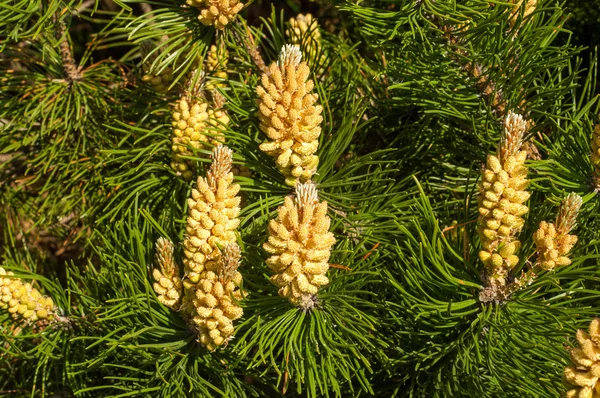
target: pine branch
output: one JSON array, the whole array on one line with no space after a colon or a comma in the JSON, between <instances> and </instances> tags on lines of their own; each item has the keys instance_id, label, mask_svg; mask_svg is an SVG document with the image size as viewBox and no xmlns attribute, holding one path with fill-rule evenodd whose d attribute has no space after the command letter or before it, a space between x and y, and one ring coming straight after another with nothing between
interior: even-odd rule
<instances>
[{"instance_id":1,"label":"pine branch","mask_svg":"<svg viewBox=\"0 0 600 398\"><path fill-rule=\"evenodd\" d=\"M72 51L71 46L69 42L65 24L62 20L56 23L55 34L56 39L59 40L59 50L62 60L64 71L69 82L72 83L81 79L82 78L81 67L78 67L75 61Z\"/></svg>"}]
</instances>

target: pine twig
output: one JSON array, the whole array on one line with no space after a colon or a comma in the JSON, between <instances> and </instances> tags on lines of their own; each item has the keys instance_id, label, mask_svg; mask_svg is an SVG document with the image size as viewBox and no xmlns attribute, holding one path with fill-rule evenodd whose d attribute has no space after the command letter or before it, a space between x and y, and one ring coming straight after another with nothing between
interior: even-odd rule
<instances>
[{"instance_id":1,"label":"pine twig","mask_svg":"<svg viewBox=\"0 0 600 398\"><path fill-rule=\"evenodd\" d=\"M268 69L260 52L258 46L256 46L254 39L247 25L244 23L243 25L247 35L243 38L239 36L237 32L235 32L235 37L247 50L254 63L258 68L261 73L268 73Z\"/></svg>"},{"instance_id":2,"label":"pine twig","mask_svg":"<svg viewBox=\"0 0 600 398\"><path fill-rule=\"evenodd\" d=\"M74 10L72 12L73 15L79 15L85 10L95 5L96 1L97 0L88 0L81 3L81 5Z\"/></svg>"},{"instance_id":3,"label":"pine twig","mask_svg":"<svg viewBox=\"0 0 600 398\"><path fill-rule=\"evenodd\" d=\"M76 65L71 46L68 40L66 27L63 21L58 21L55 33L56 38L60 40L59 47L59 52L63 62L63 66L66 76L68 82L71 83L82 78L81 68Z\"/></svg>"}]
</instances>

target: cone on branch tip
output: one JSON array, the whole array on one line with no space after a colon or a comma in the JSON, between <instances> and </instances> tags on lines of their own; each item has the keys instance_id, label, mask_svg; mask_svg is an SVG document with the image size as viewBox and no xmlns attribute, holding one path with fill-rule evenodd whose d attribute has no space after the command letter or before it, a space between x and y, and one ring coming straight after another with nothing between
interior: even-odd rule
<instances>
[{"instance_id":1,"label":"cone on branch tip","mask_svg":"<svg viewBox=\"0 0 600 398\"><path fill-rule=\"evenodd\" d=\"M194 310L192 321L198 333L198 341L211 351L224 344L230 339L234 332L233 321L240 318L244 313L239 303L245 296L239 289L243 277L237 270L240 264L241 252L237 243L229 243L222 251L217 261L208 262L205 270L200 276L199 282L194 286L195 296L192 301Z\"/></svg>"},{"instance_id":2,"label":"cone on branch tip","mask_svg":"<svg viewBox=\"0 0 600 398\"><path fill-rule=\"evenodd\" d=\"M189 99L187 95L183 95L177 103L173 112L172 131L172 155L171 168L179 175L180 175L187 181L191 180L195 174L195 163L188 159L183 158L183 156L193 156L192 149L205 149L208 144L215 146L224 143L223 127L229 124L229 118L223 109L216 110L210 109L207 102L203 100Z\"/></svg>"},{"instance_id":3,"label":"cone on branch tip","mask_svg":"<svg viewBox=\"0 0 600 398\"><path fill-rule=\"evenodd\" d=\"M186 238L184 242L184 261L186 278L184 286L198 283L200 273L204 271L207 262L218 260L221 252L220 248L236 241L235 230L240 222L238 218L240 210L239 205L241 200L238 194L241 187L237 184L233 184L232 161L232 150L220 144L213 149L213 160L206 177L199 177L188 201L188 216L186 226Z\"/></svg>"},{"instance_id":4,"label":"cone on branch tip","mask_svg":"<svg viewBox=\"0 0 600 398\"><path fill-rule=\"evenodd\" d=\"M190 6L198 8L200 11L198 18L201 23L208 26L213 26L222 31L236 16L240 12L244 6L239 0L187 0L186 3Z\"/></svg>"},{"instance_id":5,"label":"cone on branch tip","mask_svg":"<svg viewBox=\"0 0 600 398\"><path fill-rule=\"evenodd\" d=\"M161 237L156 241L156 252L155 256L157 268L153 269L153 276L156 282L152 286L158 296L158 300L166 306L174 309L178 308L182 293L183 287L181 279L179 266L175 262L173 257L174 247L171 241Z\"/></svg>"},{"instance_id":6,"label":"cone on branch tip","mask_svg":"<svg viewBox=\"0 0 600 398\"><path fill-rule=\"evenodd\" d=\"M326 275L329 268L329 259L335 239L333 235L329 230L331 220L327 215L327 202L319 202L317 190L313 183L297 184L295 197L291 196L286 197L283 206L279 207L277 219L270 220L268 228L268 241L262 246L270 255L266 262L269 268L276 273L270 278L279 288L279 294L301 308L306 309L312 308L316 302L316 295L320 287L327 285L329 281Z\"/></svg>"},{"instance_id":7,"label":"cone on branch tip","mask_svg":"<svg viewBox=\"0 0 600 398\"><path fill-rule=\"evenodd\" d=\"M260 129L270 140L260 145L260 149L275 158L276 164L278 168L286 178L286 184L292 186L309 181L316 172L319 160L316 154L321 133L322 111L322 106L316 104L318 100L318 94L312 93L314 86L313 81L309 79L310 70L306 62L301 61L302 55L297 45L287 45L282 48L279 60L270 65L267 73L262 74L261 83L257 87Z\"/></svg>"},{"instance_id":8,"label":"cone on branch tip","mask_svg":"<svg viewBox=\"0 0 600 398\"><path fill-rule=\"evenodd\" d=\"M227 80L228 76L227 70L229 53L225 47L221 45L222 46L211 45L208 52L204 63L207 74L207 82L205 86L205 90L210 92L218 88L221 88L225 86L224 82L212 80L214 79Z\"/></svg>"},{"instance_id":9,"label":"cone on branch tip","mask_svg":"<svg viewBox=\"0 0 600 398\"><path fill-rule=\"evenodd\" d=\"M169 87L173 82L173 69L170 67L165 68L161 71L157 73L151 73L151 65L157 57L156 50L155 52L156 47L151 40L144 40L140 46L143 62L144 75L142 77L142 81L152 86L157 91L161 93L165 93L169 91Z\"/></svg>"},{"instance_id":10,"label":"cone on branch tip","mask_svg":"<svg viewBox=\"0 0 600 398\"><path fill-rule=\"evenodd\" d=\"M478 232L482 246L479 256L486 269L487 287L501 287L506 285L506 281L510 270L518 264L519 260L517 253L521 246L517 236L524 224L523 216L530 210L524 203L529 199L530 193L526 191L528 184L527 176L528 170L525 164L527 152L522 150L523 138L526 128L526 123L521 116L510 111L505 120L502 141L495 155L488 155L485 168L482 173L482 177L478 187L479 192L478 205L479 214L478 223Z\"/></svg>"},{"instance_id":11,"label":"cone on branch tip","mask_svg":"<svg viewBox=\"0 0 600 398\"><path fill-rule=\"evenodd\" d=\"M233 183L232 162L232 150L220 144L213 151L213 161L205 179L200 177L188 203L188 215L186 227L186 238L184 242L184 259L185 271L183 304L181 310L198 335L198 341L212 351L228 341L234 330L232 321L242 316L242 310L235 302L243 299L237 288L241 282L241 274L236 270L239 264L240 252L236 242L235 230L239 224L240 200L238 194L240 187ZM230 275L229 279L221 276L226 274Z\"/></svg>"},{"instance_id":12,"label":"cone on branch tip","mask_svg":"<svg viewBox=\"0 0 600 398\"><path fill-rule=\"evenodd\" d=\"M159 269L154 269L154 277L157 282L153 285L162 303L178 311L197 334L199 342L211 351L224 344L230 339L234 331L233 321L242 316L243 312L238 302L244 297L238 288L243 278L238 271L241 253L236 241L235 230L239 224L240 200L239 194L240 185L233 184L232 161L232 150L221 144L212 150L212 163L205 177L199 177L188 201L188 216L186 224L186 237L184 241L184 277L182 282L179 278L179 269L173 259L173 245L170 241L160 238L157 242L157 251L156 256Z\"/></svg>"},{"instance_id":13,"label":"cone on branch tip","mask_svg":"<svg viewBox=\"0 0 600 398\"><path fill-rule=\"evenodd\" d=\"M578 240L577 236L569 233L574 227L579 210L582 204L582 198L573 193L563 200L559 213L555 224L542 221L539 228L534 234L534 241L536 245L538 257L536 263L543 269L548 270L552 270L556 267L570 265L571 261L568 255Z\"/></svg>"},{"instance_id":14,"label":"cone on branch tip","mask_svg":"<svg viewBox=\"0 0 600 398\"><path fill-rule=\"evenodd\" d=\"M289 18L289 28L285 30L286 39L290 44L303 45L303 48L309 53L309 60L316 61L316 56L318 53L321 42L321 38L318 21L309 13L307 14L299 14L295 17Z\"/></svg>"},{"instance_id":15,"label":"cone on branch tip","mask_svg":"<svg viewBox=\"0 0 600 398\"><path fill-rule=\"evenodd\" d=\"M57 310L51 297L44 296L35 288L29 283L24 283L20 278L14 278L14 273L6 270L0 266L0 308L8 311L14 320L23 320L27 322L35 322L41 320L52 320L55 316Z\"/></svg>"},{"instance_id":16,"label":"cone on branch tip","mask_svg":"<svg viewBox=\"0 0 600 398\"><path fill-rule=\"evenodd\" d=\"M565 380L569 386L566 396L568 398L600 398L600 319L596 318L591 321L589 328L589 333L581 329L578 330L576 336L579 347L570 349L572 366L566 367L564 372Z\"/></svg>"}]
</instances>

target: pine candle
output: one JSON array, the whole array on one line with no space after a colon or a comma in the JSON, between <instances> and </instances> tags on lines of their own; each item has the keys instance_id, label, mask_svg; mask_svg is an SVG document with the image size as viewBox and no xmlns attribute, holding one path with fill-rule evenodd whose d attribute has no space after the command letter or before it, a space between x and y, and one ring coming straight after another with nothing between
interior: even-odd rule
<instances>
[{"instance_id":1,"label":"pine candle","mask_svg":"<svg viewBox=\"0 0 600 398\"><path fill-rule=\"evenodd\" d=\"M179 269L173 259L173 245L170 241L160 238L157 242L157 263L160 268L152 270L156 282L153 286L160 302L181 313L198 336L198 341L211 351L224 344L230 339L234 331L233 320L240 318L244 312L238 303L244 296L239 289L243 276L237 271L240 263L241 253L236 241L235 229L239 226L240 199L238 195L240 186L233 183L232 162L232 150L220 144L213 149L212 163L206 177L199 177L188 201L188 216L186 224L186 238L184 242L184 277L182 282L179 276Z\"/></svg>"},{"instance_id":2,"label":"pine candle","mask_svg":"<svg viewBox=\"0 0 600 398\"><path fill-rule=\"evenodd\" d=\"M220 253L220 248L236 241L235 230L239 224L240 200L238 193L240 188L239 184L233 184L232 161L232 150L221 144L213 150L213 161L206 178L198 177L196 188L192 190L191 197L188 201L188 215L186 227L187 237L184 242L184 264L188 283L197 283L198 275L203 272L206 261L216 261Z\"/></svg>"},{"instance_id":3,"label":"pine candle","mask_svg":"<svg viewBox=\"0 0 600 398\"><path fill-rule=\"evenodd\" d=\"M227 67L229 54L226 48L222 46L211 45L207 54L204 64L209 78L215 78L223 80L227 80L228 78ZM208 91L212 91L225 86L222 82L215 82L211 79L209 79L206 84L205 89Z\"/></svg>"},{"instance_id":4,"label":"pine candle","mask_svg":"<svg viewBox=\"0 0 600 398\"><path fill-rule=\"evenodd\" d=\"M310 14L299 14L295 17L290 18L289 22L290 28L285 31L286 40L291 44L302 45L308 53L311 60L315 61L319 50L321 37L317 20Z\"/></svg>"},{"instance_id":5,"label":"pine candle","mask_svg":"<svg viewBox=\"0 0 600 398\"><path fill-rule=\"evenodd\" d=\"M224 247L221 255L217 261L208 262L204 272L200 275L200 279L195 289L195 296L193 300L193 307L195 311L192 320L197 329L200 343L204 345L211 351L227 342L231 337L234 331L233 321L240 318L243 314L243 310L238 303L245 297L239 289L243 277L237 270L240 264L241 253L239 247L235 242Z\"/></svg>"}]
</instances>

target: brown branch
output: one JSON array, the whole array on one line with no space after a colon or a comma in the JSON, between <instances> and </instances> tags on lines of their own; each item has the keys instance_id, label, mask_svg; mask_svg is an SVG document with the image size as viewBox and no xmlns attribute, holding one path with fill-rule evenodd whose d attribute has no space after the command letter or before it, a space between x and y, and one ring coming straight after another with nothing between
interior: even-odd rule
<instances>
[{"instance_id":1,"label":"brown branch","mask_svg":"<svg viewBox=\"0 0 600 398\"><path fill-rule=\"evenodd\" d=\"M260 71L262 73L268 73L268 68L265 63L259 50L258 46L256 46L254 39L250 30L245 23L243 25L247 35L243 38L241 38L236 31L235 36L240 43L245 47L254 63Z\"/></svg>"},{"instance_id":2,"label":"brown branch","mask_svg":"<svg viewBox=\"0 0 600 398\"><path fill-rule=\"evenodd\" d=\"M55 35L60 42L59 47L59 52L63 62L63 66L66 76L68 82L71 83L82 78L81 68L76 65L71 46L68 40L67 30L63 21L58 21L56 26Z\"/></svg>"},{"instance_id":3,"label":"brown branch","mask_svg":"<svg viewBox=\"0 0 600 398\"><path fill-rule=\"evenodd\" d=\"M88 9L95 5L96 1L97 0L86 0L88 1L84 1L81 5L71 12L73 15L77 15L81 14L84 10Z\"/></svg>"}]
</instances>

